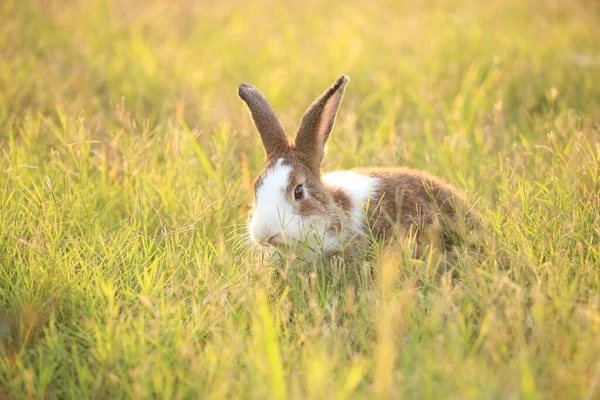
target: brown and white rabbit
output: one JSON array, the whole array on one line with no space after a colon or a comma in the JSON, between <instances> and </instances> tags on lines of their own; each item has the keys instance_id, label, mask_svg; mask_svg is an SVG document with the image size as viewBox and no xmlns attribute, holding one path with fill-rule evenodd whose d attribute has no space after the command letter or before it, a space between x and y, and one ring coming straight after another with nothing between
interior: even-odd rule
<instances>
[{"instance_id":1,"label":"brown and white rabbit","mask_svg":"<svg viewBox=\"0 0 600 400\"><path fill-rule=\"evenodd\" d=\"M301 252L309 260L320 254L331 255L365 248L370 242L370 238L386 241L395 235L406 236L411 234L420 245L417 253L429 245L441 250L449 244L460 240L469 230L470 222L476 219L458 190L438 179L420 171L404 168L383 168L359 169L320 174L326 143L329 138L349 78L343 75L311 105L303 116L294 142L290 141L275 113L258 90L248 84L240 84L238 95L248 106L266 152L266 165L254 182L255 199L249 226L250 238L259 245L271 248L286 248Z\"/></svg>"}]
</instances>

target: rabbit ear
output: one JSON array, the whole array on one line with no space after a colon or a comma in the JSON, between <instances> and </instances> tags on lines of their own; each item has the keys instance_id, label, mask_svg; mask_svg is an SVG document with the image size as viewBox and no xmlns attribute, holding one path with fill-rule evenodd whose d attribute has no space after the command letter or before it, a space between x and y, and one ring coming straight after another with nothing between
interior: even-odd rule
<instances>
[{"instance_id":1,"label":"rabbit ear","mask_svg":"<svg viewBox=\"0 0 600 400\"><path fill-rule=\"evenodd\" d=\"M314 174L318 177L320 176L320 167L324 154L324 148L334 125L335 118L342 99L345 87L349 80L348 76L342 76L314 102L310 106L302 118L295 141L295 146L301 157Z\"/></svg>"},{"instance_id":2,"label":"rabbit ear","mask_svg":"<svg viewBox=\"0 0 600 400\"><path fill-rule=\"evenodd\" d=\"M247 105L250 111L256 127L261 137L266 152L267 160L289 149L289 142L286 134L284 128L273 110L259 91L251 85L241 84L238 90L238 95Z\"/></svg>"}]
</instances>

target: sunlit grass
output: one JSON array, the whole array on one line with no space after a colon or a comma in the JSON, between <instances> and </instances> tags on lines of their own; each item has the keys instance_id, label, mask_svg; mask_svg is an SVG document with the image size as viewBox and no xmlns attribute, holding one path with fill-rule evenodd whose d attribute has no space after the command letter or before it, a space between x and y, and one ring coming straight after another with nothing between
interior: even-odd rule
<instances>
[{"instance_id":1,"label":"sunlit grass","mask_svg":"<svg viewBox=\"0 0 600 400\"><path fill-rule=\"evenodd\" d=\"M598 398L600 386L600 60L600 9L594 1L441 0L410 2L387 1L227 2L91 0L7 0L0 2L0 386L0 398L449 398ZM325 170L373 165L421 167L465 190L479 212L490 238L486 255L459 250L452 261L456 280L426 260L412 260L402 248L375 246L372 259L357 265L286 262L269 264L249 246L244 224L252 201L252 179L262 168L263 150L246 110L236 95L239 82L258 86L277 111L291 135L309 103L342 73L351 77L325 160Z\"/></svg>"}]
</instances>

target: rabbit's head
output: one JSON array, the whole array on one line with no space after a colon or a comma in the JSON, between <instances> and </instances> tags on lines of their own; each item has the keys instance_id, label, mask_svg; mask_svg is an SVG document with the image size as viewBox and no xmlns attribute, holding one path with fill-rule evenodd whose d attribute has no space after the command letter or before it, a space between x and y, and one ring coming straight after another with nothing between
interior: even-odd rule
<instances>
[{"instance_id":1,"label":"rabbit's head","mask_svg":"<svg viewBox=\"0 0 600 400\"><path fill-rule=\"evenodd\" d=\"M249 226L250 238L260 246L302 248L313 254L324 248L329 249L336 246L340 233L341 215L332 195L324 186L320 178L320 169L324 154L326 143L332 130L337 112L342 99L345 87L350 79L343 75L311 105L302 118L294 142L289 140L281 123L273 110L258 90L249 85L243 84L239 86L238 94L247 105L263 143L266 155L266 165L254 182L254 203Z\"/></svg>"}]
</instances>

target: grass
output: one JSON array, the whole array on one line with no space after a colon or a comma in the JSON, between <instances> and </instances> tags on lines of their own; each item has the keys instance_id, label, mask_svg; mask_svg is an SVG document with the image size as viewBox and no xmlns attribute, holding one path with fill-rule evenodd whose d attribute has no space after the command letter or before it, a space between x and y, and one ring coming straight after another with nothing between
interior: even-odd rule
<instances>
[{"instance_id":1,"label":"grass","mask_svg":"<svg viewBox=\"0 0 600 400\"><path fill-rule=\"evenodd\" d=\"M245 1L5 0L0 3L0 350L0 398L524 398L600 398L600 9L596 2L577 0L425 0L416 2L311 0L302 2ZM356 267L265 263L243 240L245 222L252 200L252 177L262 169L263 150L242 102L235 96L238 83L253 83L267 96L291 134L308 104L342 73L351 77L324 165L326 170L372 165L421 167L468 191L496 244L483 259L464 252L456 263L457 281L392 250Z\"/></svg>"}]
</instances>

